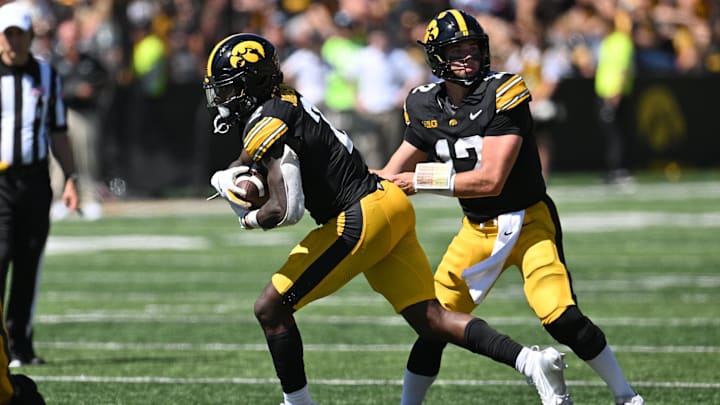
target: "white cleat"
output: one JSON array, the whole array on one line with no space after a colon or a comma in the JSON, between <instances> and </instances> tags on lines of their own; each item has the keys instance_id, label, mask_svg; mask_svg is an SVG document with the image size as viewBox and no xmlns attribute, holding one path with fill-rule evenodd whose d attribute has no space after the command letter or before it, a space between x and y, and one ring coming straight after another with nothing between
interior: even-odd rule
<instances>
[{"instance_id":1,"label":"white cleat","mask_svg":"<svg viewBox=\"0 0 720 405\"><path fill-rule=\"evenodd\" d=\"M534 346L530 348L535 352L529 359L532 377L528 377L528 383L535 385L543 405L572 405L573 402L568 392L564 377L564 370L567 366L564 361L563 355L554 348L550 347L540 351L538 346Z\"/></svg>"},{"instance_id":2,"label":"white cleat","mask_svg":"<svg viewBox=\"0 0 720 405\"><path fill-rule=\"evenodd\" d=\"M643 398L638 394L636 394L636 395L630 398L620 399L616 399L616 405L645 405L645 402Z\"/></svg>"}]
</instances>

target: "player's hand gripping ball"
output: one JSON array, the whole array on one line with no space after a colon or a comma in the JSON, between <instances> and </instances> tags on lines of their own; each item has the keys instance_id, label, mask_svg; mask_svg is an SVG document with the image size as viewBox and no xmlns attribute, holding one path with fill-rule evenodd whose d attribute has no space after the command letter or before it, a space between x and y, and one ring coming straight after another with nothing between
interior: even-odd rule
<instances>
[{"instance_id":1,"label":"player's hand gripping ball","mask_svg":"<svg viewBox=\"0 0 720 405\"><path fill-rule=\"evenodd\" d=\"M251 204L250 209L257 209L267 202L269 198L269 192L266 178L259 172L255 170L251 170L238 176L235 180L235 185L238 190L239 191L234 193L241 199Z\"/></svg>"}]
</instances>

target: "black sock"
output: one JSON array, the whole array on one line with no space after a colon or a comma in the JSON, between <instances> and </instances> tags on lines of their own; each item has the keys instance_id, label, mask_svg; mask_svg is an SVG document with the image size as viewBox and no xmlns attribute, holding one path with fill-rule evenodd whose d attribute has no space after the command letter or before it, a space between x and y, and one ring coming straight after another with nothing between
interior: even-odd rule
<instances>
[{"instance_id":1,"label":"black sock","mask_svg":"<svg viewBox=\"0 0 720 405\"><path fill-rule=\"evenodd\" d=\"M276 372L282 386L283 392L290 393L298 390L307 385L307 381L304 368L302 340L296 323L287 332L265 337L271 354Z\"/></svg>"},{"instance_id":2,"label":"black sock","mask_svg":"<svg viewBox=\"0 0 720 405\"><path fill-rule=\"evenodd\" d=\"M430 340L418 338L414 344L407 362L407 369L415 374L431 377L436 376L439 372L443 350L447 344L446 342Z\"/></svg>"},{"instance_id":3,"label":"black sock","mask_svg":"<svg viewBox=\"0 0 720 405\"><path fill-rule=\"evenodd\" d=\"M466 348L472 352L487 356L494 360L508 365L515 369L515 361L523 347L508 336L501 334L491 327L483 319L475 318L468 323L465 330L465 334Z\"/></svg>"}]
</instances>

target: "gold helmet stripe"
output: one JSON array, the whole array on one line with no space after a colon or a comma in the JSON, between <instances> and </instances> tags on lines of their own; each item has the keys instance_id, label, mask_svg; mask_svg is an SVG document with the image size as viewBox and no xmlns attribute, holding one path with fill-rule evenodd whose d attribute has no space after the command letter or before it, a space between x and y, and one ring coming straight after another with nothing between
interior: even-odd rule
<instances>
[{"instance_id":1,"label":"gold helmet stripe","mask_svg":"<svg viewBox=\"0 0 720 405\"><path fill-rule=\"evenodd\" d=\"M524 81L521 76L514 74L496 89L496 111L500 112L509 110L515 107L523 101L530 98L530 93Z\"/></svg>"},{"instance_id":2,"label":"gold helmet stripe","mask_svg":"<svg viewBox=\"0 0 720 405\"><path fill-rule=\"evenodd\" d=\"M215 56L215 55L221 46L225 44L229 39L238 35L243 35L241 34L237 34L237 33L228 36L221 41L218 42L212 50L209 55L207 63L207 76L209 77L213 75L212 72L212 61L214 60Z\"/></svg>"},{"instance_id":3,"label":"gold helmet stripe","mask_svg":"<svg viewBox=\"0 0 720 405\"><path fill-rule=\"evenodd\" d=\"M448 11L452 14L452 15L458 24L458 29L460 33L464 36L468 36L469 33L468 30L467 24L464 17L463 16L457 9L452 9Z\"/></svg>"},{"instance_id":4,"label":"gold helmet stripe","mask_svg":"<svg viewBox=\"0 0 720 405\"><path fill-rule=\"evenodd\" d=\"M288 130L287 124L280 119L273 117L264 117L254 125L245 137L244 143L243 147L251 158L256 161L261 160L264 154L274 143L278 139Z\"/></svg>"}]
</instances>

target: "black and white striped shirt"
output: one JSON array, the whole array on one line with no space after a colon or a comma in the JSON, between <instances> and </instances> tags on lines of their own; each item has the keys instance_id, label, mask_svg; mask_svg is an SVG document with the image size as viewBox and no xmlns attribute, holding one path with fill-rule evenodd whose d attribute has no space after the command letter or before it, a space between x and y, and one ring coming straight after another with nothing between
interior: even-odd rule
<instances>
[{"instance_id":1,"label":"black and white striped shirt","mask_svg":"<svg viewBox=\"0 0 720 405\"><path fill-rule=\"evenodd\" d=\"M32 165L48 159L51 131L62 131L67 129L66 116L66 108L62 100L61 80L54 68L45 61L31 57L27 64L20 67L8 66L0 61L0 111L2 115L0 130L0 165L14 167Z\"/></svg>"}]
</instances>

